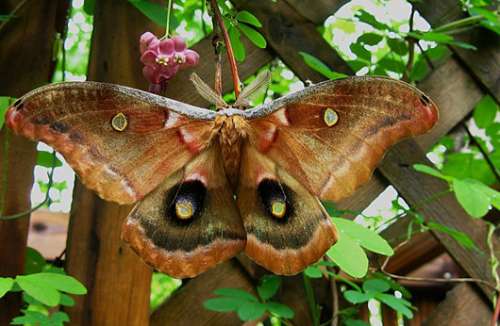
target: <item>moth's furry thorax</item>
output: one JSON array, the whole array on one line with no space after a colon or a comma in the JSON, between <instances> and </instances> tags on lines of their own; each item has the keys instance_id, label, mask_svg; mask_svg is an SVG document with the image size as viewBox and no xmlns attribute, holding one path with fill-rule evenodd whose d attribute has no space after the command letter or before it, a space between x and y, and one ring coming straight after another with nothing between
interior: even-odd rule
<instances>
[{"instance_id":1,"label":"moth's furry thorax","mask_svg":"<svg viewBox=\"0 0 500 326\"><path fill-rule=\"evenodd\" d=\"M239 173L241 150L242 145L248 134L249 125L245 118L239 115L218 115L215 119L214 130L217 134L222 153L225 171L231 184L236 186L237 182L237 177Z\"/></svg>"}]
</instances>

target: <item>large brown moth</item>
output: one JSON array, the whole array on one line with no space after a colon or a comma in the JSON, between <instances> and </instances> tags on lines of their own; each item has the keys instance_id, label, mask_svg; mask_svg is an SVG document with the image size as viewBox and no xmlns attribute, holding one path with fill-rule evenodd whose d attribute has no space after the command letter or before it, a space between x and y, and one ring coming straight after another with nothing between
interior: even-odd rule
<instances>
[{"instance_id":1,"label":"large brown moth","mask_svg":"<svg viewBox=\"0 0 500 326\"><path fill-rule=\"evenodd\" d=\"M93 82L70 82L48 85L32 91L15 102L6 115L7 125L17 133L52 146L64 156L86 186L96 191L104 199L122 204L137 203L123 227L123 237L144 260L158 270L178 278L193 277L242 251L257 263L277 274L295 274L319 259L338 237L336 229L321 204L320 199L336 202L348 196L368 180L387 149L404 138L425 133L436 123L438 116L436 105L423 93L404 82L382 77L351 77L339 80L322 82L264 105L243 110L248 104L244 98L258 88L263 78L243 91L241 96L233 106L229 106L204 83L196 81L197 90L220 109L216 111L197 107L129 87Z\"/></svg>"}]
</instances>

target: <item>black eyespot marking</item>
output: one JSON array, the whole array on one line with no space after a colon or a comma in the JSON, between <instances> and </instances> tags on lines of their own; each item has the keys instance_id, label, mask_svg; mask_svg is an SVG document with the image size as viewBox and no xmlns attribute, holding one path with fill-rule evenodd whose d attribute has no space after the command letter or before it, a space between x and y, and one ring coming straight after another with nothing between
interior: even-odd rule
<instances>
[{"instance_id":1,"label":"black eyespot marking","mask_svg":"<svg viewBox=\"0 0 500 326\"><path fill-rule=\"evenodd\" d=\"M69 126L68 125L61 122L57 122L57 121L53 123L48 126L53 130L60 133L64 133L68 131L69 130Z\"/></svg>"},{"instance_id":2,"label":"black eyespot marking","mask_svg":"<svg viewBox=\"0 0 500 326\"><path fill-rule=\"evenodd\" d=\"M165 218L166 218L179 224L184 225L190 223L200 215L203 209L203 206L206 195L206 187L200 180L191 180L177 185L170 190L166 197L165 208L166 206Z\"/></svg>"},{"instance_id":3,"label":"black eyespot marking","mask_svg":"<svg viewBox=\"0 0 500 326\"><path fill-rule=\"evenodd\" d=\"M431 100L424 94L423 93L420 97L420 101L424 106L428 106L431 102Z\"/></svg>"},{"instance_id":4,"label":"black eyespot marking","mask_svg":"<svg viewBox=\"0 0 500 326\"><path fill-rule=\"evenodd\" d=\"M263 179L259 184L257 190L262 203L267 214L275 220L275 221L285 223L289 217L293 215L293 202L292 193L286 185L280 184L277 180L269 179Z\"/></svg>"}]
</instances>

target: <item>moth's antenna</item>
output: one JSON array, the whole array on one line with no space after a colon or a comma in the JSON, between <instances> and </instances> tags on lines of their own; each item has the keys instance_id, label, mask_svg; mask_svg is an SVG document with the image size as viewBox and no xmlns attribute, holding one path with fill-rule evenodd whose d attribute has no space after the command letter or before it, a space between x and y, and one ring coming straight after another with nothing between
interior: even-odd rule
<instances>
[{"instance_id":1,"label":"moth's antenna","mask_svg":"<svg viewBox=\"0 0 500 326\"><path fill-rule=\"evenodd\" d=\"M259 91L265 88L269 85L271 78L271 74L267 69L257 75L257 77L246 87L242 91L234 104L235 107L245 107L249 106L249 100L252 96L256 95Z\"/></svg>"},{"instance_id":2,"label":"moth's antenna","mask_svg":"<svg viewBox=\"0 0 500 326\"><path fill-rule=\"evenodd\" d=\"M196 73L191 73L190 79L195 87L198 93L206 100L210 103L215 105L217 109L225 107L228 107L228 105L220 95L219 95L199 77Z\"/></svg>"}]
</instances>

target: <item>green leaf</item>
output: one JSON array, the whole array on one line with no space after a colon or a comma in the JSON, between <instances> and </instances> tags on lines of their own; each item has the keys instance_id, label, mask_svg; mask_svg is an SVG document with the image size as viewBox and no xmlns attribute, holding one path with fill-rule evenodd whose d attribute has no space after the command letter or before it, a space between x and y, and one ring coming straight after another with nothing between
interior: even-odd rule
<instances>
[{"instance_id":1,"label":"green leaf","mask_svg":"<svg viewBox=\"0 0 500 326\"><path fill-rule=\"evenodd\" d=\"M10 104L12 100L10 97L2 96L0 96L0 128L1 130L5 121L5 114L10 105Z\"/></svg>"},{"instance_id":2,"label":"green leaf","mask_svg":"<svg viewBox=\"0 0 500 326\"><path fill-rule=\"evenodd\" d=\"M500 16L496 13L492 11L490 11L484 8L473 7L469 9L469 12L472 16L479 15L483 16L485 19L480 22L482 26L491 30L498 34L500 34Z\"/></svg>"},{"instance_id":3,"label":"green leaf","mask_svg":"<svg viewBox=\"0 0 500 326\"><path fill-rule=\"evenodd\" d=\"M478 185L478 181L471 179L454 179L452 185L453 183L453 188L456 198L461 205L469 215L475 218L480 218L484 216L488 212L491 201L489 197L485 196L482 187Z\"/></svg>"},{"instance_id":4,"label":"green leaf","mask_svg":"<svg viewBox=\"0 0 500 326\"><path fill-rule=\"evenodd\" d=\"M239 26L238 27L248 39L258 47L261 48L266 48L267 44L266 40L261 33L257 31L253 28L245 24L241 23L237 25Z\"/></svg>"},{"instance_id":5,"label":"green leaf","mask_svg":"<svg viewBox=\"0 0 500 326\"><path fill-rule=\"evenodd\" d=\"M346 300L354 304L364 303L365 302L369 301L373 297L365 293L353 290L348 290L343 293L343 294Z\"/></svg>"},{"instance_id":6,"label":"green leaf","mask_svg":"<svg viewBox=\"0 0 500 326\"><path fill-rule=\"evenodd\" d=\"M60 291L72 294L81 295L85 294L88 292L82 283L81 283L75 278L67 275L55 273L39 273L26 276L26 277L45 285L50 286Z\"/></svg>"},{"instance_id":7,"label":"green leaf","mask_svg":"<svg viewBox=\"0 0 500 326\"><path fill-rule=\"evenodd\" d=\"M97 0L84 0L83 9L85 13L89 15L93 15L94 14L95 2Z\"/></svg>"},{"instance_id":8,"label":"green leaf","mask_svg":"<svg viewBox=\"0 0 500 326\"><path fill-rule=\"evenodd\" d=\"M225 297L218 297L216 298L212 298L204 301L203 306L207 309L212 311L221 312L228 312L235 311L242 305L248 304L246 303L248 302L239 300L235 300L235 298Z\"/></svg>"},{"instance_id":9,"label":"green leaf","mask_svg":"<svg viewBox=\"0 0 500 326\"><path fill-rule=\"evenodd\" d=\"M52 153L44 151L38 151L37 158L37 165L39 165L47 168L58 167L62 166L62 162Z\"/></svg>"},{"instance_id":10,"label":"green leaf","mask_svg":"<svg viewBox=\"0 0 500 326\"><path fill-rule=\"evenodd\" d=\"M368 270L368 259L365 253L358 243L347 235L345 234L341 234L339 239L336 244L331 247L328 251L327 254L343 271L353 277L360 278L365 276Z\"/></svg>"},{"instance_id":11,"label":"green leaf","mask_svg":"<svg viewBox=\"0 0 500 326\"><path fill-rule=\"evenodd\" d=\"M50 318L51 326L53 325L55 326L64 325L65 322L69 322L69 316L64 312L58 311L50 315Z\"/></svg>"},{"instance_id":12,"label":"green leaf","mask_svg":"<svg viewBox=\"0 0 500 326\"><path fill-rule=\"evenodd\" d=\"M374 27L375 29L380 30L390 30L391 28L387 25L383 23L380 23L378 19L370 13L366 11L363 8L356 13L356 16L360 21L370 25Z\"/></svg>"},{"instance_id":13,"label":"green leaf","mask_svg":"<svg viewBox=\"0 0 500 326\"><path fill-rule=\"evenodd\" d=\"M350 47L351 51L359 58L367 61L368 62L372 61L371 60L371 53L359 43L354 43L350 45Z\"/></svg>"},{"instance_id":14,"label":"green leaf","mask_svg":"<svg viewBox=\"0 0 500 326\"><path fill-rule=\"evenodd\" d=\"M24 291L35 299L48 306L53 307L57 305L60 301L60 293L51 285L47 286L47 284L40 282L35 278L31 277L38 274L32 274L26 276L18 275L16 278L16 282L21 288Z\"/></svg>"},{"instance_id":15,"label":"green leaf","mask_svg":"<svg viewBox=\"0 0 500 326\"><path fill-rule=\"evenodd\" d=\"M447 44L451 42L454 40L452 36L443 33L429 32L409 32L408 35L421 40Z\"/></svg>"},{"instance_id":16,"label":"green leaf","mask_svg":"<svg viewBox=\"0 0 500 326\"><path fill-rule=\"evenodd\" d=\"M408 52L408 48L406 42L402 41L404 40L393 38L387 38L387 43L390 49L395 53L401 56L406 55Z\"/></svg>"},{"instance_id":17,"label":"green leaf","mask_svg":"<svg viewBox=\"0 0 500 326\"><path fill-rule=\"evenodd\" d=\"M438 61L442 59L451 54L451 53L448 47L443 45L439 45L437 46L432 48L425 51L426 55L432 60L434 61Z\"/></svg>"},{"instance_id":18,"label":"green leaf","mask_svg":"<svg viewBox=\"0 0 500 326\"><path fill-rule=\"evenodd\" d=\"M470 44L463 42L454 40L454 38L448 34L433 32L409 32L408 35L417 39L427 41L431 41L443 44L448 44L458 46L466 49L470 49L474 50L478 48Z\"/></svg>"},{"instance_id":19,"label":"green leaf","mask_svg":"<svg viewBox=\"0 0 500 326\"><path fill-rule=\"evenodd\" d=\"M246 55L244 46L240 39L240 34L239 30L231 26L228 29L230 40L234 53L236 59L240 62L244 61Z\"/></svg>"},{"instance_id":20,"label":"green leaf","mask_svg":"<svg viewBox=\"0 0 500 326\"><path fill-rule=\"evenodd\" d=\"M74 299L70 296L66 294L62 293L61 294L61 298L60 303L61 305L71 307L75 305L75 303Z\"/></svg>"},{"instance_id":21,"label":"green leaf","mask_svg":"<svg viewBox=\"0 0 500 326\"><path fill-rule=\"evenodd\" d=\"M29 247L28 246L26 250L25 267L25 274L29 274L38 273L42 271L44 266L46 265L46 262L42 255L36 250L33 248Z\"/></svg>"},{"instance_id":22,"label":"green leaf","mask_svg":"<svg viewBox=\"0 0 500 326\"><path fill-rule=\"evenodd\" d=\"M32 311L24 310L24 315L22 316L16 317L12 320L10 324L13 325L34 325L47 326L51 325L50 322L49 317L48 317L44 314L38 311Z\"/></svg>"},{"instance_id":23,"label":"green leaf","mask_svg":"<svg viewBox=\"0 0 500 326\"><path fill-rule=\"evenodd\" d=\"M370 292L368 291L376 292L380 292L380 293L388 291L391 288L389 283L388 282L381 279L368 279L370 280L366 280L363 284L363 288L365 292Z\"/></svg>"},{"instance_id":24,"label":"green leaf","mask_svg":"<svg viewBox=\"0 0 500 326\"><path fill-rule=\"evenodd\" d=\"M14 285L14 281L12 278L6 277L0 277L0 298L2 298L7 292L11 290L13 285Z\"/></svg>"},{"instance_id":25,"label":"green leaf","mask_svg":"<svg viewBox=\"0 0 500 326\"><path fill-rule=\"evenodd\" d=\"M257 298L253 295L246 291L242 289L232 288L219 288L214 291L214 293L218 295L223 296L239 299L249 301L253 301L258 302Z\"/></svg>"},{"instance_id":26,"label":"green leaf","mask_svg":"<svg viewBox=\"0 0 500 326\"><path fill-rule=\"evenodd\" d=\"M479 102L474 110L473 115L474 120L476 124L479 128L486 128L494 122L496 115L499 110L499 106L496 102L490 95L485 95Z\"/></svg>"},{"instance_id":27,"label":"green leaf","mask_svg":"<svg viewBox=\"0 0 500 326\"><path fill-rule=\"evenodd\" d=\"M377 62L377 64L384 68L384 69L399 73L403 73L405 71L406 67L404 63L402 61L394 59L387 57L383 58Z\"/></svg>"},{"instance_id":28,"label":"green leaf","mask_svg":"<svg viewBox=\"0 0 500 326\"><path fill-rule=\"evenodd\" d=\"M363 34L358 38L356 42L359 42L368 45L373 45L371 46L378 44L384 38L379 34L371 32L369 32L364 34Z\"/></svg>"},{"instance_id":29,"label":"green leaf","mask_svg":"<svg viewBox=\"0 0 500 326\"><path fill-rule=\"evenodd\" d=\"M383 255L390 256L394 254L393 250L390 246L385 239L375 232L366 228L359 224L350 220L342 218L333 218L334 223L338 228L341 234L340 238L345 235L347 235L351 238L356 240L362 247L370 251Z\"/></svg>"},{"instance_id":30,"label":"green leaf","mask_svg":"<svg viewBox=\"0 0 500 326\"><path fill-rule=\"evenodd\" d=\"M349 319L348 319L344 321L345 326L371 326L365 322L361 320Z\"/></svg>"},{"instance_id":31,"label":"green leaf","mask_svg":"<svg viewBox=\"0 0 500 326\"><path fill-rule=\"evenodd\" d=\"M351 61L347 61L348 65L356 72L363 68L368 66L366 62L359 60L349 60Z\"/></svg>"},{"instance_id":32,"label":"green leaf","mask_svg":"<svg viewBox=\"0 0 500 326\"><path fill-rule=\"evenodd\" d=\"M271 301L266 303L267 309L269 311L273 314L277 315L279 317L288 319L292 319L294 316L294 311L289 307L283 304Z\"/></svg>"},{"instance_id":33,"label":"green leaf","mask_svg":"<svg viewBox=\"0 0 500 326\"><path fill-rule=\"evenodd\" d=\"M129 0L129 4L130 3L143 14L156 24L165 28L167 24L166 13L166 9L165 5L162 5L144 0ZM170 29L173 30L179 25L179 23L176 18L175 15L171 15L170 20Z\"/></svg>"},{"instance_id":34,"label":"green leaf","mask_svg":"<svg viewBox=\"0 0 500 326\"><path fill-rule=\"evenodd\" d=\"M245 10L239 12L238 13L235 18L240 22L246 23L252 25L256 27L262 27L262 25L258 18L251 13Z\"/></svg>"},{"instance_id":35,"label":"green leaf","mask_svg":"<svg viewBox=\"0 0 500 326\"><path fill-rule=\"evenodd\" d=\"M453 178L450 177L445 175L438 170L430 166L421 164L414 164L413 167L416 171L436 177L442 179L446 181L452 181Z\"/></svg>"},{"instance_id":36,"label":"green leaf","mask_svg":"<svg viewBox=\"0 0 500 326\"><path fill-rule=\"evenodd\" d=\"M406 300L397 298L393 295L380 293L376 293L375 295L376 299L377 299L398 312L402 314L407 318L409 319L413 318L413 312L409 309L409 305L411 308L411 306Z\"/></svg>"},{"instance_id":37,"label":"green leaf","mask_svg":"<svg viewBox=\"0 0 500 326\"><path fill-rule=\"evenodd\" d=\"M279 276L273 275L265 275L261 280L261 284L257 287L257 291L260 297L264 302L274 296L279 289L279 288L281 284L281 279Z\"/></svg>"},{"instance_id":38,"label":"green leaf","mask_svg":"<svg viewBox=\"0 0 500 326\"><path fill-rule=\"evenodd\" d=\"M299 53L303 58L305 63L311 68L319 73L325 77L330 79L332 80L346 77L347 75L340 73L335 72L330 69L327 65L317 58L305 52L299 52Z\"/></svg>"},{"instance_id":39,"label":"green leaf","mask_svg":"<svg viewBox=\"0 0 500 326\"><path fill-rule=\"evenodd\" d=\"M241 320L244 321L255 320L259 318L265 313L266 309L266 305L258 302L250 302L248 303L240 306L237 310L238 315Z\"/></svg>"},{"instance_id":40,"label":"green leaf","mask_svg":"<svg viewBox=\"0 0 500 326\"><path fill-rule=\"evenodd\" d=\"M409 76L412 81L420 81L424 79L426 77L430 70L428 65L424 58L420 57L416 60L416 61L411 71Z\"/></svg>"},{"instance_id":41,"label":"green leaf","mask_svg":"<svg viewBox=\"0 0 500 326\"><path fill-rule=\"evenodd\" d=\"M475 247L475 244L473 240L466 234L457 230L435 222L429 221L431 222L426 223L426 224L430 229L438 231L449 235L455 240L461 244L464 248L471 249Z\"/></svg>"},{"instance_id":42,"label":"green leaf","mask_svg":"<svg viewBox=\"0 0 500 326\"><path fill-rule=\"evenodd\" d=\"M323 276L321 270L316 266L309 266L304 270L304 274L309 277L312 278L322 278Z\"/></svg>"}]
</instances>

